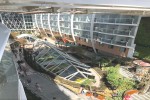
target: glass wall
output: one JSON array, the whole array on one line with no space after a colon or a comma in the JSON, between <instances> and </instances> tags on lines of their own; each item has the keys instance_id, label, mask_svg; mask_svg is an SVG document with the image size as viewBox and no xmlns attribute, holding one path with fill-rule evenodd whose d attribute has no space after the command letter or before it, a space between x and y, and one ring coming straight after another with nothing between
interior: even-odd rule
<instances>
[{"instance_id":1,"label":"glass wall","mask_svg":"<svg viewBox=\"0 0 150 100\"><path fill-rule=\"evenodd\" d=\"M78 78L88 78L89 76L93 76L91 72L89 70L90 66L88 66L80 62L79 62L68 55L67 55L62 52L58 50L54 47L49 44L44 42L41 42L37 44L34 47L34 51L33 56L34 56L36 61L41 67L50 72L56 75L58 75L65 78L66 79L68 79L74 81Z\"/></svg>"},{"instance_id":2,"label":"glass wall","mask_svg":"<svg viewBox=\"0 0 150 100\"><path fill-rule=\"evenodd\" d=\"M77 36L84 38L90 39L90 32L91 22L92 14L78 14L74 15L74 20L73 18L74 24L73 25L74 31L74 35Z\"/></svg>"},{"instance_id":3,"label":"glass wall","mask_svg":"<svg viewBox=\"0 0 150 100\"><path fill-rule=\"evenodd\" d=\"M25 26L22 14L12 13L1 13L2 19L5 25L9 28L13 30L17 29L15 30L24 29L25 29Z\"/></svg>"},{"instance_id":4,"label":"glass wall","mask_svg":"<svg viewBox=\"0 0 150 100\"><path fill-rule=\"evenodd\" d=\"M63 14L61 15L60 16L60 21L59 19L60 23L60 29L62 34L72 35L71 34L71 15L69 14Z\"/></svg>"},{"instance_id":5,"label":"glass wall","mask_svg":"<svg viewBox=\"0 0 150 100\"><path fill-rule=\"evenodd\" d=\"M54 32L59 32L58 28L58 24L57 19L58 21L58 15L56 14L51 14L50 17L50 22L51 30Z\"/></svg>"}]
</instances>

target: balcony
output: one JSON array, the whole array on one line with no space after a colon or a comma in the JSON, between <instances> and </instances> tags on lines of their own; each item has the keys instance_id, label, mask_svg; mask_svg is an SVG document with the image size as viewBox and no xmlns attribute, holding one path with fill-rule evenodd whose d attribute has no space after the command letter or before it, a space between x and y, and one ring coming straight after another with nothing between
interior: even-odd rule
<instances>
[{"instance_id":1,"label":"balcony","mask_svg":"<svg viewBox=\"0 0 150 100\"><path fill-rule=\"evenodd\" d=\"M74 22L82 22L91 23L91 20L87 20L86 18L76 18L75 17Z\"/></svg>"},{"instance_id":2,"label":"balcony","mask_svg":"<svg viewBox=\"0 0 150 100\"><path fill-rule=\"evenodd\" d=\"M65 18L60 18L59 22L60 21L63 21L70 22L70 17L69 19Z\"/></svg>"},{"instance_id":3,"label":"balcony","mask_svg":"<svg viewBox=\"0 0 150 100\"><path fill-rule=\"evenodd\" d=\"M87 35L82 34L81 37L86 38L91 38L89 37L91 36Z\"/></svg>"},{"instance_id":4,"label":"balcony","mask_svg":"<svg viewBox=\"0 0 150 100\"><path fill-rule=\"evenodd\" d=\"M105 34L110 34L114 35L112 34L120 35L129 36L133 36L131 35L132 31L130 30L119 30L115 29L101 28L95 28L94 31L98 32L107 33Z\"/></svg>"},{"instance_id":5,"label":"balcony","mask_svg":"<svg viewBox=\"0 0 150 100\"><path fill-rule=\"evenodd\" d=\"M132 18L102 18L98 19L100 18L95 18L94 22L99 23L99 22L102 23L116 23L120 24L118 23L123 24L137 24L137 22L133 21L136 19Z\"/></svg>"},{"instance_id":6,"label":"balcony","mask_svg":"<svg viewBox=\"0 0 150 100\"><path fill-rule=\"evenodd\" d=\"M127 41L114 41L113 44L124 46L127 46Z\"/></svg>"},{"instance_id":7,"label":"balcony","mask_svg":"<svg viewBox=\"0 0 150 100\"><path fill-rule=\"evenodd\" d=\"M114 34L123 35L130 36L131 31L129 30L114 30L113 34L114 32Z\"/></svg>"},{"instance_id":8,"label":"balcony","mask_svg":"<svg viewBox=\"0 0 150 100\"><path fill-rule=\"evenodd\" d=\"M110 43L112 43L112 39L109 39L103 38L102 37L101 42L108 43L112 44Z\"/></svg>"},{"instance_id":9,"label":"balcony","mask_svg":"<svg viewBox=\"0 0 150 100\"><path fill-rule=\"evenodd\" d=\"M57 18L50 18L50 21L57 21Z\"/></svg>"}]
</instances>

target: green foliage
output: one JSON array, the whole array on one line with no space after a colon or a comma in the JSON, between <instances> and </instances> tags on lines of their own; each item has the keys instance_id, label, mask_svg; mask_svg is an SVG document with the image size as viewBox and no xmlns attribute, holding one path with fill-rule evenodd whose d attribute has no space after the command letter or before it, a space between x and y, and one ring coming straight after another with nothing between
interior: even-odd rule
<instances>
[{"instance_id":1,"label":"green foliage","mask_svg":"<svg viewBox=\"0 0 150 100\"><path fill-rule=\"evenodd\" d=\"M149 41L150 37L150 28L149 30L150 26L150 22L149 24L150 20L150 17L143 17L141 20L138 30L137 35L135 41L136 44L139 45L144 45L142 46L150 45L150 39Z\"/></svg>"},{"instance_id":2,"label":"green foliage","mask_svg":"<svg viewBox=\"0 0 150 100\"><path fill-rule=\"evenodd\" d=\"M92 80L91 80L87 78L88 79L86 79L80 84L85 86L87 85L90 85L92 82Z\"/></svg>"},{"instance_id":3,"label":"green foliage","mask_svg":"<svg viewBox=\"0 0 150 100\"><path fill-rule=\"evenodd\" d=\"M101 66L103 67L108 66L111 62L111 60L106 58L102 58L100 61Z\"/></svg>"},{"instance_id":4,"label":"green foliage","mask_svg":"<svg viewBox=\"0 0 150 100\"><path fill-rule=\"evenodd\" d=\"M128 89L132 89L135 85L135 82L129 79L123 77L119 72L120 66L118 65L117 64L114 68L113 66L105 68L104 70L107 70L107 77L106 78L108 81L112 86L113 87L117 87L121 92L121 90L124 91Z\"/></svg>"},{"instance_id":5,"label":"green foliage","mask_svg":"<svg viewBox=\"0 0 150 100\"><path fill-rule=\"evenodd\" d=\"M150 61L150 39L149 41L150 37L150 28L149 30L150 26L150 22L149 24L150 20L150 17L143 17L141 20L138 30L135 40L136 47L135 50L136 52L134 56L138 57L139 58L144 59L148 61Z\"/></svg>"},{"instance_id":6,"label":"green foliage","mask_svg":"<svg viewBox=\"0 0 150 100\"><path fill-rule=\"evenodd\" d=\"M116 87L118 87L120 84L120 80L121 76L119 74L119 66L114 66L116 67L110 66L112 67L108 67L107 70L107 75L106 79L108 80L110 84Z\"/></svg>"},{"instance_id":7,"label":"green foliage","mask_svg":"<svg viewBox=\"0 0 150 100\"><path fill-rule=\"evenodd\" d=\"M136 53L137 51L138 55L133 55L137 57L138 57L142 59L144 59L148 61L150 61L150 48L139 46L137 44L136 49Z\"/></svg>"},{"instance_id":8,"label":"green foliage","mask_svg":"<svg viewBox=\"0 0 150 100\"><path fill-rule=\"evenodd\" d=\"M18 47L20 44L17 40L14 44L15 47Z\"/></svg>"},{"instance_id":9,"label":"green foliage","mask_svg":"<svg viewBox=\"0 0 150 100\"><path fill-rule=\"evenodd\" d=\"M84 86L89 85L96 80L93 79L91 79L85 78L87 79L83 78L78 78L80 79L75 80L76 82Z\"/></svg>"}]
</instances>

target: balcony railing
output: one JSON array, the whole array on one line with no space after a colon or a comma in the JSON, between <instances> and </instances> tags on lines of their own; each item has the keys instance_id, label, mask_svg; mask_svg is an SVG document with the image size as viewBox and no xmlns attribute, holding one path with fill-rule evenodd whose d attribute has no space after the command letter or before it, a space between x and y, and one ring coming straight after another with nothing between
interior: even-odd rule
<instances>
[{"instance_id":1,"label":"balcony railing","mask_svg":"<svg viewBox=\"0 0 150 100\"><path fill-rule=\"evenodd\" d=\"M131 46L131 44L126 41L116 41L113 39L111 39L107 38L109 39L105 38L93 36L95 37L92 38L100 42L107 43L113 45L127 46Z\"/></svg>"},{"instance_id":2,"label":"balcony railing","mask_svg":"<svg viewBox=\"0 0 150 100\"><path fill-rule=\"evenodd\" d=\"M89 35L83 35L82 33L81 37L87 38L91 38L90 37Z\"/></svg>"},{"instance_id":3,"label":"balcony railing","mask_svg":"<svg viewBox=\"0 0 150 100\"><path fill-rule=\"evenodd\" d=\"M107 43L111 43L112 41L112 39L108 39L102 38L101 41Z\"/></svg>"},{"instance_id":4,"label":"balcony railing","mask_svg":"<svg viewBox=\"0 0 150 100\"><path fill-rule=\"evenodd\" d=\"M114 41L113 44L124 46L127 46L127 41Z\"/></svg>"},{"instance_id":5,"label":"balcony railing","mask_svg":"<svg viewBox=\"0 0 150 100\"><path fill-rule=\"evenodd\" d=\"M86 18L75 18L74 21L77 22L91 22L91 20L87 20Z\"/></svg>"},{"instance_id":6,"label":"balcony railing","mask_svg":"<svg viewBox=\"0 0 150 100\"><path fill-rule=\"evenodd\" d=\"M60 21L69 21L70 23L70 18L60 18Z\"/></svg>"},{"instance_id":7,"label":"balcony railing","mask_svg":"<svg viewBox=\"0 0 150 100\"><path fill-rule=\"evenodd\" d=\"M102 18L98 19L100 18L95 18L94 22L98 22L107 23L116 23L129 24L136 24L137 22L136 23L134 18Z\"/></svg>"},{"instance_id":8,"label":"balcony railing","mask_svg":"<svg viewBox=\"0 0 150 100\"><path fill-rule=\"evenodd\" d=\"M94 31L106 33L113 34L123 35L130 36L132 32L131 30L123 30L111 29L101 28L99 29L95 29Z\"/></svg>"}]
</instances>

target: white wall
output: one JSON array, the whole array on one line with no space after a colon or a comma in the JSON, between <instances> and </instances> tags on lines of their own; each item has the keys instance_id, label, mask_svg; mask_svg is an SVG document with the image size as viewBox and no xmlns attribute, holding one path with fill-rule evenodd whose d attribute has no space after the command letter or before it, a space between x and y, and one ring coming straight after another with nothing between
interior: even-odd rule
<instances>
[{"instance_id":1,"label":"white wall","mask_svg":"<svg viewBox=\"0 0 150 100\"><path fill-rule=\"evenodd\" d=\"M4 25L5 24L0 24L0 62L2 57L2 56L7 42L10 34L11 30Z\"/></svg>"}]
</instances>

